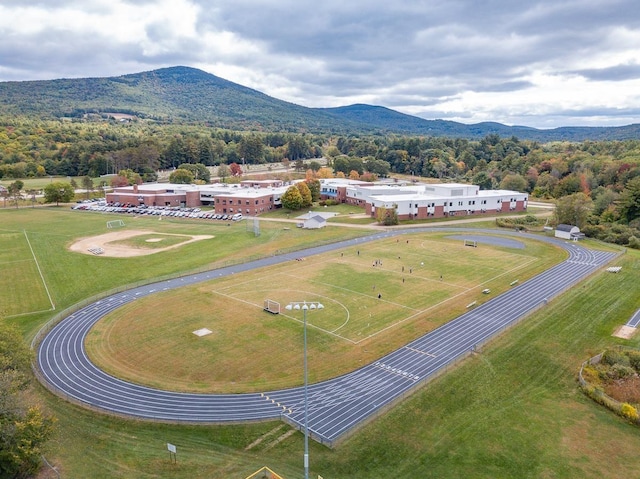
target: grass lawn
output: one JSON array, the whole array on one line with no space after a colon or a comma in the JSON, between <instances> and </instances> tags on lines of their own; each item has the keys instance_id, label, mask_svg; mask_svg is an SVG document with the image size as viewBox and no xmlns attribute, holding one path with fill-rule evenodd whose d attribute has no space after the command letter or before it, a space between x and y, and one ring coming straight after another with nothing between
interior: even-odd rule
<instances>
[{"instance_id":1,"label":"grass lawn","mask_svg":"<svg viewBox=\"0 0 640 479\"><path fill-rule=\"evenodd\" d=\"M638 309L640 252L630 250L615 262L623 268L619 274L598 273L519 324L361 430L334 450L310 442L310 477L348 479L365 477L422 478L640 478L640 430L580 394L576 379L581 361L616 343L638 348L640 339L623 340L610 335ZM57 432L44 454L64 478L192 478L245 477L265 464L288 479L302 476L303 436L298 432L288 436L289 427L279 422L222 426L184 426L127 420L97 414L65 402L40 388L35 388L36 399L58 418ZM261 221L261 236L256 239L239 225L229 227L188 221L163 221L161 231L157 220L126 217L127 227L147 228L152 232L213 235L220 240L204 252L194 243L170 252L124 260L69 253L65 247L72 239L106 232L105 221L119 216L86 214L61 208L0 210L0 251L19 243L19 235L26 231L57 309L121 284L265 254L364 232L354 228L326 228L326 237ZM19 325L28 339L54 313L46 312L3 319ZM166 442L177 445L177 465L170 464ZM31 261L22 245L11 251L19 261ZM14 300L4 288L0 290L0 304L11 304ZM23 301L26 310L35 310L29 299ZM1 256L4 271L10 255ZM343 267L336 259L327 268ZM298 265L303 268L311 258Z\"/></svg>"},{"instance_id":2,"label":"grass lawn","mask_svg":"<svg viewBox=\"0 0 640 479\"><path fill-rule=\"evenodd\" d=\"M300 385L299 359L302 355L302 314L283 310L291 300L320 301L325 309L308 314L310 379L314 382L343 374L394 350L464 312L470 302L483 303L491 297L480 292L488 287L496 294L507 289L514 280L522 280L560 260L564 253L540 242L528 241L523 249L496 247L484 244L477 248L465 247L462 240L449 239L449 234L408 234L401 239L393 238L242 274L141 299L113 313L94 327L87 340L87 352L96 363L114 375L156 387L197 392L238 392L271 390ZM280 302L282 311L278 316L262 311L265 298ZM205 327L214 333L198 338L192 332Z\"/></svg>"}]
</instances>

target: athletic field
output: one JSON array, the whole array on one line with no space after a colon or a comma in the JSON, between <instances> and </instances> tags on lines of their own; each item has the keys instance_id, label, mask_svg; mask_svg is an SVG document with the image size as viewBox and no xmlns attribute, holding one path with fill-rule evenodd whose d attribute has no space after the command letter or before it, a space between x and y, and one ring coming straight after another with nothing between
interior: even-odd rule
<instances>
[{"instance_id":1,"label":"athletic field","mask_svg":"<svg viewBox=\"0 0 640 479\"><path fill-rule=\"evenodd\" d=\"M348 372L389 352L525 279L550 264L541 258L549 246L521 241L519 248L506 248L481 242L475 247L465 246L465 241L436 233L411 235L383 240L309 258L299 257L287 263L141 299L115 312L96 326L88 338L88 350L93 360L111 373L136 382L174 390L236 392L293 386L300 383L300 358L302 354L302 312L283 309L289 302L313 301L321 303L325 308L307 313L310 379L316 381ZM264 304L267 299L280 304L280 314L265 313ZM203 336L193 334L202 328L212 332Z\"/></svg>"}]
</instances>

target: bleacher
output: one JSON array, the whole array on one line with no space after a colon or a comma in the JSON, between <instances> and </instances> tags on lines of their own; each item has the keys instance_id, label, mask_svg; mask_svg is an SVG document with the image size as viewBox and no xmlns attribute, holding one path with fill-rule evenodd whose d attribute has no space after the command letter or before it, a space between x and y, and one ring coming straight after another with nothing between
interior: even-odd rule
<instances>
[{"instance_id":1,"label":"bleacher","mask_svg":"<svg viewBox=\"0 0 640 479\"><path fill-rule=\"evenodd\" d=\"M103 248L99 247L90 247L92 248L88 248L88 251L95 255L99 255L104 253L104 252Z\"/></svg>"}]
</instances>

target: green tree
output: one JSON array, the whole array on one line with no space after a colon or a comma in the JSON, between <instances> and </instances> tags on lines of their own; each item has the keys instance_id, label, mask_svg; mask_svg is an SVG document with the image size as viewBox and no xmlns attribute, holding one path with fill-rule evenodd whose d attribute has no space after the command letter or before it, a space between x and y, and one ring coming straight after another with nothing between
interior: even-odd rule
<instances>
[{"instance_id":1,"label":"green tree","mask_svg":"<svg viewBox=\"0 0 640 479\"><path fill-rule=\"evenodd\" d=\"M310 179L305 181L311 193L312 202L317 202L320 198L321 184L319 180L317 179Z\"/></svg>"},{"instance_id":2,"label":"green tree","mask_svg":"<svg viewBox=\"0 0 640 479\"><path fill-rule=\"evenodd\" d=\"M493 181L491 177L488 172L484 171L480 171L474 175L472 179L472 183L478 186L482 190L488 190L492 189Z\"/></svg>"},{"instance_id":3,"label":"green tree","mask_svg":"<svg viewBox=\"0 0 640 479\"><path fill-rule=\"evenodd\" d=\"M17 180L9 185L8 190L9 195L12 197L16 208L20 207L19 206L19 201L21 197L21 191L24 186L24 184L21 180Z\"/></svg>"},{"instance_id":4,"label":"green tree","mask_svg":"<svg viewBox=\"0 0 640 479\"><path fill-rule=\"evenodd\" d=\"M61 202L69 202L75 197L75 192L73 188L69 183L59 182L53 182L45 186L44 191L44 203L56 203L57 206Z\"/></svg>"},{"instance_id":5,"label":"green tree","mask_svg":"<svg viewBox=\"0 0 640 479\"><path fill-rule=\"evenodd\" d=\"M194 181L194 175L188 169L178 168L171 173L169 177L169 182L176 184L192 184Z\"/></svg>"},{"instance_id":6,"label":"green tree","mask_svg":"<svg viewBox=\"0 0 640 479\"><path fill-rule=\"evenodd\" d=\"M200 163L194 164L181 164L177 169L183 169L187 170L191 172L195 180L200 180L205 183L209 183L211 178L210 172L204 164Z\"/></svg>"},{"instance_id":7,"label":"green tree","mask_svg":"<svg viewBox=\"0 0 640 479\"><path fill-rule=\"evenodd\" d=\"M635 219L640 218L640 176L628 181L624 189L620 195L618 206L621 218L625 219L629 223Z\"/></svg>"},{"instance_id":8,"label":"green tree","mask_svg":"<svg viewBox=\"0 0 640 479\"><path fill-rule=\"evenodd\" d=\"M582 229L586 225L588 216L593 208L593 203L589 196L588 196L583 193L574 193L574 194L563 197L557 200L555 212L556 218L558 224L564 224L575 225Z\"/></svg>"},{"instance_id":9,"label":"green tree","mask_svg":"<svg viewBox=\"0 0 640 479\"><path fill-rule=\"evenodd\" d=\"M305 181L302 181L295 184L296 187L299 191L302 199L302 203L301 207L305 208L312 205L312 195L310 189Z\"/></svg>"},{"instance_id":10,"label":"green tree","mask_svg":"<svg viewBox=\"0 0 640 479\"><path fill-rule=\"evenodd\" d=\"M290 210L300 210L303 206L303 199L299 189L294 185L287 189L281 198L282 206Z\"/></svg>"},{"instance_id":11,"label":"green tree","mask_svg":"<svg viewBox=\"0 0 640 479\"><path fill-rule=\"evenodd\" d=\"M42 448L53 433L54 418L43 415L37 406L30 405L28 391L31 381L30 369L32 354L24 342L21 335L17 329L0 321L0 478L15 478L29 477L37 472L41 464Z\"/></svg>"},{"instance_id":12,"label":"green tree","mask_svg":"<svg viewBox=\"0 0 640 479\"><path fill-rule=\"evenodd\" d=\"M231 173L229 168L227 164L222 164L218 166L218 167L217 173L222 183L225 183L227 178L229 177Z\"/></svg>"},{"instance_id":13,"label":"green tree","mask_svg":"<svg viewBox=\"0 0 640 479\"><path fill-rule=\"evenodd\" d=\"M254 164L265 163L264 154L264 144L262 140L259 136L253 134L244 136L243 137L238 145L238 154L249 163Z\"/></svg>"},{"instance_id":14,"label":"green tree","mask_svg":"<svg viewBox=\"0 0 640 479\"><path fill-rule=\"evenodd\" d=\"M88 176L84 176L82 179L82 188L85 189L86 193L86 198L89 199L91 194L94 190L94 186L92 178Z\"/></svg>"},{"instance_id":15,"label":"green tree","mask_svg":"<svg viewBox=\"0 0 640 479\"><path fill-rule=\"evenodd\" d=\"M528 182L524 177L518 174L507 174L502 180L500 184L501 189L514 191L521 192L527 191Z\"/></svg>"}]
</instances>

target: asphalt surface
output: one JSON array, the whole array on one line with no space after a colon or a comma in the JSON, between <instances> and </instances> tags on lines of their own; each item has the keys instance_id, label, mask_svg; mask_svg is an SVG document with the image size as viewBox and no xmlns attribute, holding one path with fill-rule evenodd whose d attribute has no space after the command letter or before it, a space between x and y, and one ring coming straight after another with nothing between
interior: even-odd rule
<instances>
[{"instance_id":1,"label":"asphalt surface","mask_svg":"<svg viewBox=\"0 0 640 479\"><path fill-rule=\"evenodd\" d=\"M107 314L123 305L154 293L339 249L402 234L433 231L466 232L461 228L413 228L405 230L379 232L370 236L268 258L139 287L98 301L68 316L50 331L39 345L37 357L41 377L51 390L62 396L88 406L110 412L140 418L189 423L221 423L280 418L302 429L304 425L304 387L250 394L193 394L164 391L130 383L106 374L90 362L85 352L84 339L92 325ZM358 426L381 412L445 368L561 293L605 265L615 257L614 253L588 250L576 244L522 233L473 229L468 232L474 235L482 233L530 238L559 244L569 252L568 259L530 280L517 285L508 291L382 358L351 373L308 387L308 421L311 437L330 446Z\"/></svg>"}]
</instances>

